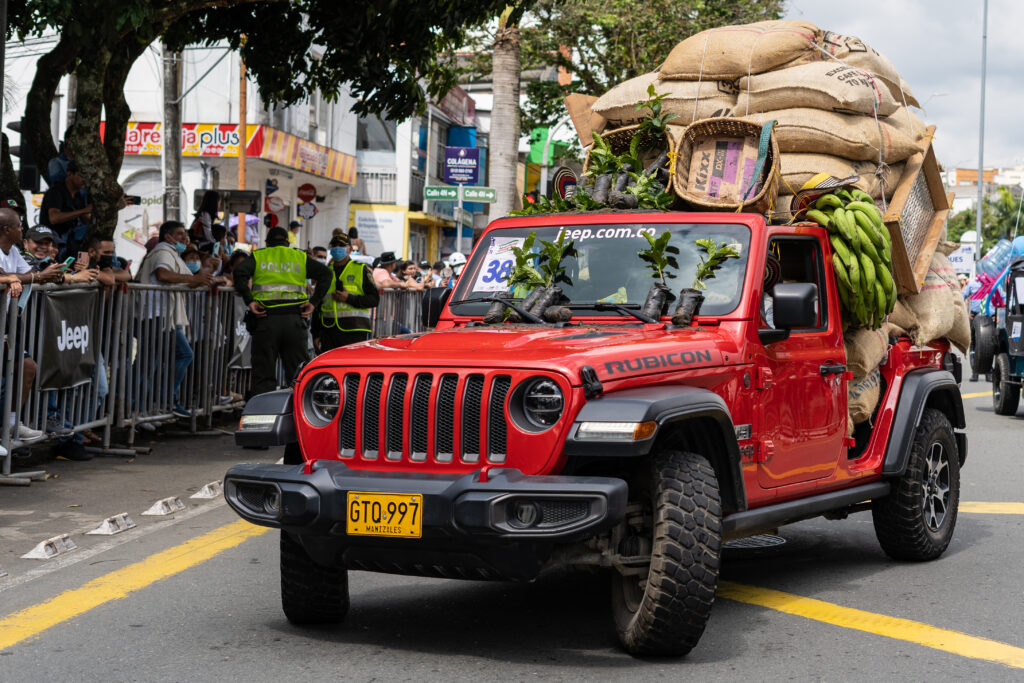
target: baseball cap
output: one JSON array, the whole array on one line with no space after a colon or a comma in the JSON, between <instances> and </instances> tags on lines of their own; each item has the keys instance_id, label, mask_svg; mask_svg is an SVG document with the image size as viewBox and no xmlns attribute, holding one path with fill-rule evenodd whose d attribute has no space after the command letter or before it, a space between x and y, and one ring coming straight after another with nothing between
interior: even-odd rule
<instances>
[{"instance_id":1,"label":"baseball cap","mask_svg":"<svg viewBox=\"0 0 1024 683\"><path fill-rule=\"evenodd\" d=\"M418 264L419 269L429 269L430 265L429 261L425 260L421 260Z\"/></svg>"},{"instance_id":2,"label":"baseball cap","mask_svg":"<svg viewBox=\"0 0 1024 683\"><path fill-rule=\"evenodd\" d=\"M294 220L289 223L289 227L290 229L299 228L301 227L301 223L299 223L299 222Z\"/></svg>"},{"instance_id":3,"label":"baseball cap","mask_svg":"<svg viewBox=\"0 0 1024 683\"><path fill-rule=\"evenodd\" d=\"M26 232L25 237L34 241L37 242L48 239L52 241L56 242L57 238L55 234L49 227L43 226L36 226Z\"/></svg>"}]
</instances>

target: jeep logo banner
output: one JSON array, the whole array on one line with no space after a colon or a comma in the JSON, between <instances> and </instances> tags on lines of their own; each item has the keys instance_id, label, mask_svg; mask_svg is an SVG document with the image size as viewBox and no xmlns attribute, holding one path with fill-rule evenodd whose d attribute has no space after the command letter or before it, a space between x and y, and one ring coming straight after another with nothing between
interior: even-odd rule
<instances>
[{"instance_id":1,"label":"jeep logo banner","mask_svg":"<svg viewBox=\"0 0 1024 683\"><path fill-rule=\"evenodd\" d=\"M41 356L38 360L40 388L45 390L72 387L91 381L96 364L98 339L96 333L97 295L95 290L73 290L60 292L48 292L44 298L44 314L42 323Z\"/></svg>"}]
</instances>

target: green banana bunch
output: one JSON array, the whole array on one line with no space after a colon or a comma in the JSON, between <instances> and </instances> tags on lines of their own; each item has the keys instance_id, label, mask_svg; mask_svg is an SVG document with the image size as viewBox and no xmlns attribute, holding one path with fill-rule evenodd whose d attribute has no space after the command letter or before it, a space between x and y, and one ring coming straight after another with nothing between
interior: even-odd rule
<instances>
[{"instance_id":1,"label":"green banana bunch","mask_svg":"<svg viewBox=\"0 0 1024 683\"><path fill-rule=\"evenodd\" d=\"M832 193L823 195L816 199L814 207L806 212L807 218L827 229L833 252L832 263L843 312L843 320L847 327L879 327L894 308L898 293L892 270L892 240L881 213L868 193L856 188L844 188Z\"/></svg>"}]
</instances>

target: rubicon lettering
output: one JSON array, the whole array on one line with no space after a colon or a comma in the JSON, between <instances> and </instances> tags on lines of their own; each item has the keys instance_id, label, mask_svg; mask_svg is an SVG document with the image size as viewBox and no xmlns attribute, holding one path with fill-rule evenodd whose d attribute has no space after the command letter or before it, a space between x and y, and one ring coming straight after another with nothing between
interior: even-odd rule
<instances>
[{"instance_id":1,"label":"rubicon lettering","mask_svg":"<svg viewBox=\"0 0 1024 683\"><path fill-rule=\"evenodd\" d=\"M710 363L713 355L707 350L697 350L695 351L684 351L675 353L644 356L620 361L611 361L603 363L607 375L622 374L643 370Z\"/></svg>"},{"instance_id":2,"label":"rubicon lettering","mask_svg":"<svg viewBox=\"0 0 1024 683\"><path fill-rule=\"evenodd\" d=\"M66 321L61 320L61 333L57 340L57 348L61 351L66 351L73 348L83 352L88 348L90 335L90 331L87 325L72 327L68 327Z\"/></svg>"}]
</instances>

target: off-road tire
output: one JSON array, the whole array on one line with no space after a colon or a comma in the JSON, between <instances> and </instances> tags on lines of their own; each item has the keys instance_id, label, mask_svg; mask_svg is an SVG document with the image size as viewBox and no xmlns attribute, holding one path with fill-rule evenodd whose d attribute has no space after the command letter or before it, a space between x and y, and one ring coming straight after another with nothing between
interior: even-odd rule
<instances>
[{"instance_id":1,"label":"off-road tire","mask_svg":"<svg viewBox=\"0 0 1024 683\"><path fill-rule=\"evenodd\" d=\"M994 320L989 316L980 314L975 316L972 325L974 329L974 365L971 370L975 374L987 374L991 371L994 359L998 351L998 336Z\"/></svg>"},{"instance_id":2,"label":"off-road tire","mask_svg":"<svg viewBox=\"0 0 1024 683\"><path fill-rule=\"evenodd\" d=\"M281 594L283 611L290 622L299 625L342 623L349 607L348 578L346 569L323 567L313 562L299 541L287 532L282 531L280 541Z\"/></svg>"},{"instance_id":3,"label":"off-road tire","mask_svg":"<svg viewBox=\"0 0 1024 683\"><path fill-rule=\"evenodd\" d=\"M1020 385L1011 382L1010 360L1008 354L1002 352L996 356L991 373L993 388L992 396L994 412L999 415L1015 416L1019 405L1021 389Z\"/></svg>"},{"instance_id":4,"label":"off-road tire","mask_svg":"<svg viewBox=\"0 0 1024 683\"><path fill-rule=\"evenodd\" d=\"M653 522L651 563L644 583L637 577L613 572L612 598L613 614L620 641L627 651L635 655L684 655L694 647L704 631L714 600L720 565L722 524L719 486L713 468L702 455L664 449L653 457L649 488Z\"/></svg>"},{"instance_id":5,"label":"off-road tire","mask_svg":"<svg viewBox=\"0 0 1024 683\"><path fill-rule=\"evenodd\" d=\"M878 541L886 554L897 560L926 561L939 557L949 545L955 528L959 501L960 461L953 429L945 414L935 408L926 408L915 433L906 469L903 475L892 483L890 495L872 502L873 523Z\"/></svg>"}]
</instances>

